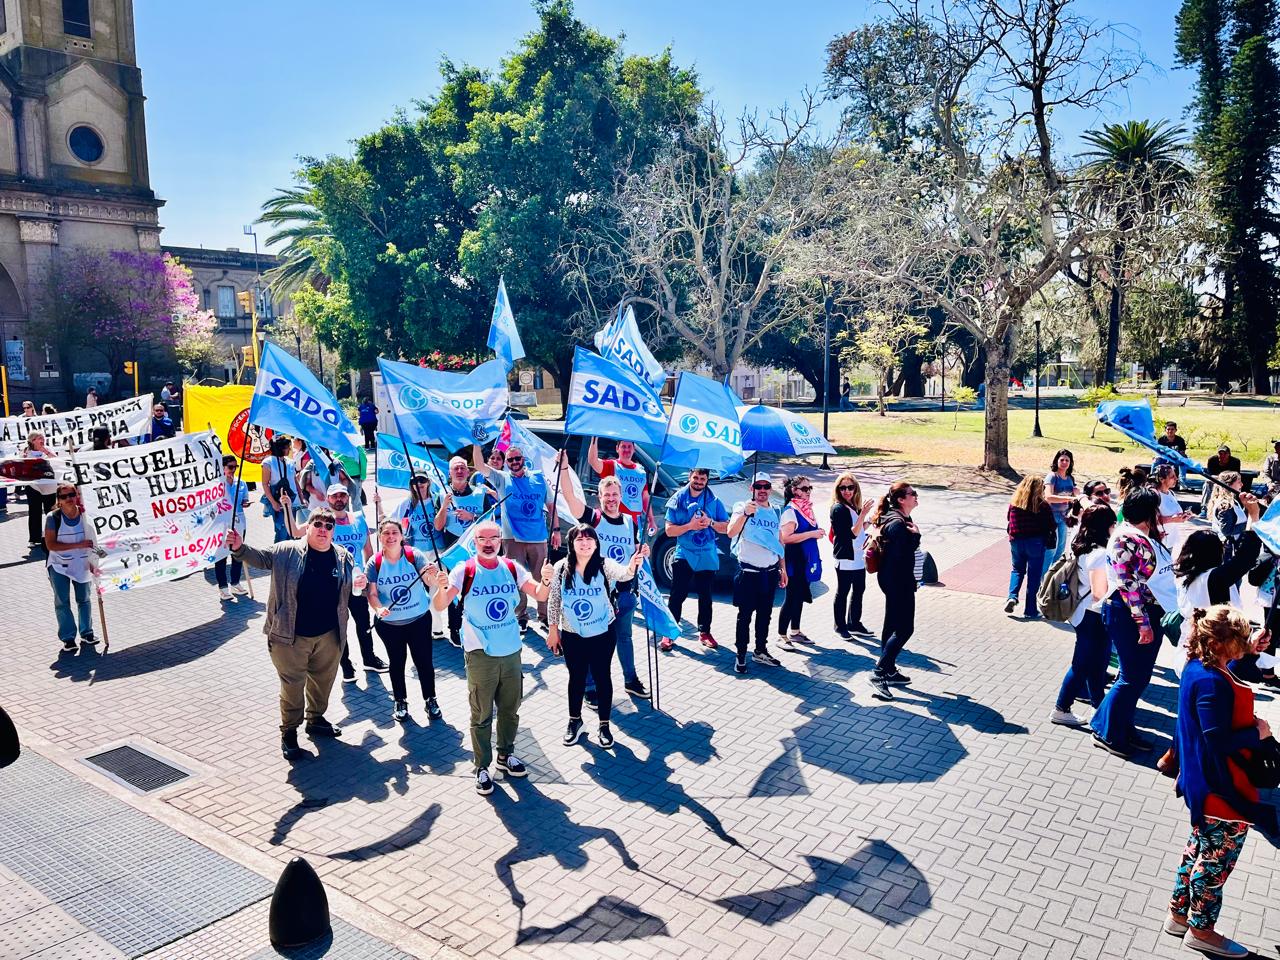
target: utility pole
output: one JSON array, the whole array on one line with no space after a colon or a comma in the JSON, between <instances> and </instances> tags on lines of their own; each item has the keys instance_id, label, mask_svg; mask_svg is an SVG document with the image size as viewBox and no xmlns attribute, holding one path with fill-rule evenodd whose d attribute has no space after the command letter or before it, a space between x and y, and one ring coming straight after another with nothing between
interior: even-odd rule
<instances>
[{"instance_id":1,"label":"utility pole","mask_svg":"<svg viewBox=\"0 0 1280 960\"><path fill-rule=\"evenodd\" d=\"M823 389L823 438L829 437L829 400L832 385L830 381L831 374L830 320L832 299L827 287L827 281L823 277L822 284L824 295L824 347L823 360L824 366L822 383ZM828 455L824 452L820 469L829 470Z\"/></svg>"},{"instance_id":2,"label":"utility pole","mask_svg":"<svg viewBox=\"0 0 1280 960\"><path fill-rule=\"evenodd\" d=\"M1041 350L1041 320L1037 317L1034 321L1036 345L1035 388L1035 416L1032 436L1038 438L1043 436L1040 423L1040 390Z\"/></svg>"}]
</instances>

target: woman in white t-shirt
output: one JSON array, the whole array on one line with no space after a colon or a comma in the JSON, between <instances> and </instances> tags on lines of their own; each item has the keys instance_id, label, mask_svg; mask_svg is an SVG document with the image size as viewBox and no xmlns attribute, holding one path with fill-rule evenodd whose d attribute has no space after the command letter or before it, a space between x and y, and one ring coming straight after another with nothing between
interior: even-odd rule
<instances>
[{"instance_id":1,"label":"woman in white t-shirt","mask_svg":"<svg viewBox=\"0 0 1280 960\"><path fill-rule=\"evenodd\" d=\"M1107 544L1116 522L1115 512L1107 505L1091 505L1083 511L1070 548L1077 558L1080 584L1076 609L1069 621L1075 629L1076 640L1071 665L1064 678L1050 722L1067 726L1083 726L1087 721L1072 712L1072 705L1082 693L1086 693L1094 709L1100 704L1105 693L1107 668L1110 656L1111 642L1100 613L1101 603L1109 595Z\"/></svg>"},{"instance_id":2,"label":"woman in white t-shirt","mask_svg":"<svg viewBox=\"0 0 1280 960\"><path fill-rule=\"evenodd\" d=\"M847 641L855 633L868 635L872 632L861 621L866 579L865 549L868 538L866 518L874 505L874 498L863 499L859 483L851 471L838 475L833 489L829 517L837 584L834 602L834 618L836 634Z\"/></svg>"},{"instance_id":3,"label":"woman in white t-shirt","mask_svg":"<svg viewBox=\"0 0 1280 960\"><path fill-rule=\"evenodd\" d=\"M59 483L56 493L56 508L47 515L44 525L44 541L47 552L47 569L53 592L59 638L64 652L75 652L77 648L76 637L78 620L80 643L84 646L95 645L90 598L93 575L91 566L93 545L87 534L78 488L69 483ZM76 609L73 615L71 600L73 590Z\"/></svg>"}]
</instances>

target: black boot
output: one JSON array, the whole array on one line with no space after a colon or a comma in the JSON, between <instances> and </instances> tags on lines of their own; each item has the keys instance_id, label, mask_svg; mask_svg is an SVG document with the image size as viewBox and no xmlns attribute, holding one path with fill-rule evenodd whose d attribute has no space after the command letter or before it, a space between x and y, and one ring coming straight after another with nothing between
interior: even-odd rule
<instances>
[{"instance_id":1,"label":"black boot","mask_svg":"<svg viewBox=\"0 0 1280 960\"><path fill-rule=\"evenodd\" d=\"M298 736L296 729L291 729L282 733L281 742L282 753L285 759L291 761L297 760L306 755L299 745Z\"/></svg>"}]
</instances>

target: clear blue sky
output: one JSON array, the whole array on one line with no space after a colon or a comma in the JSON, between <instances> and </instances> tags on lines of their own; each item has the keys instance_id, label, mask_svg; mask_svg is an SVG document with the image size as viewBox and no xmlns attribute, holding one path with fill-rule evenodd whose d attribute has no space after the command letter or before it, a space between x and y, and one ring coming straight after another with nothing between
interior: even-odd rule
<instances>
[{"instance_id":1,"label":"clear blue sky","mask_svg":"<svg viewBox=\"0 0 1280 960\"><path fill-rule=\"evenodd\" d=\"M396 110L438 90L440 58L491 68L537 23L533 8L526 0L485 0L475 3L397 0L353 4L348 0L221 0L216 4L135 0L138 58L143 71L152 185L167 204L161 212L165 244L252 249L252 239L241 232L275 188L289 184L299 156L349 152L351 140L376 128ZM696 67L707 90L731 114L749 105L765 111L820 83L825 45L833 36L857 26L874 6L868 2L737 0L577 0L577 15L607 35L625 34L625 49L650 54L670 45L678 62ZM1190 96L1191 71L1173 69L1173 0L1080 0L1083 13L1120 23L1155 66L1129 87L1114 116L1102 116L1081 126L1124 117L1180 119Z\"/></svg>"}]
</instances>

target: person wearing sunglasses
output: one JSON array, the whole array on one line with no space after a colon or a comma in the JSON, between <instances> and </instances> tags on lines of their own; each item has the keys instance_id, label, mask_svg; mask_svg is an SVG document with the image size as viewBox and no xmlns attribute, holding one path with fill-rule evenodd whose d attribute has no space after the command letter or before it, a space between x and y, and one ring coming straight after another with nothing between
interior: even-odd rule
<instances>
[{"instance_id":1,"label":"person wearing sunglasses","mask_svg":"<svg viewBox=\"0 0 1280 960\"><path fill-rule=\"evenodd\" d=\"M648 477L644 466L635 460L636 444L628 440L617 440L616 445L617 458L601 459L598 451L599 439L593 437L588 452L588 464L602 478L617 477L622 487L622 510L639 522L644 517L649 517L648 535L652 537L656 531L649 509Z\"/></svg>"},{"instance_id":2,"label":"person wearing sunglasses","mask_svg":"<svg viewBox=\"0 0 1280 960\"><path fill-rule=\"evenodd\" d=\"M77 652L76 638L78 621L81 649L95 644L90 597L93 577L91 567L93 542L89 539L77 487L69 483L59 483L55 495L56 508L47 515L44 522L44 542L47 552L46 566L53 592L59 639L64 652ZM71 600L74 591L75 611L73 615Z\"/></svg>"},{"instance_id":3,"label":"person wearing sunglasses","mask_svg":"<svg viewBox=\"0 0 1280 960\"><path fill-rule=\"evenodd\" d=\"M224 488L227 502L231 507L235 526L242 538L246 530L247 517L243 509L249 505L249 495L247 486L243 480L237 478L238 459L233 454L226 454L222 459ZM243 566L239 561L225 557L215 562L215 574L219 589L219 593L221 601L232 601L233 595L246 595L249 589L241 583ZM230 568L230 579L228 582L228 564Z\"/></svg>"},{"instance_id":4,"label":"person wearing sunglasses","mask_svg":"<svg viewBox=\"0 0 1280 960\"><path fill-rule=\"evenodd\" d=\"M865 550L868 534L866 519L875 505L874 498L864 498L858 481L851 471L838 475L833 492L829 515L834 562L836 567L837 587L834 602L834 620L837 635L846 640L852 639L852 633L867 634L873 633L861 621L866 580Z\"/></svg>"},{"instance_id":5,"label":"person wearing sunglasses","mask_svg":"<svg viewBox=\"0 0 1280 960\"><path fill-rule=\"evenodd\" d=\"M488 488L482 485L473 485L472 477L466 460L458 455L449 460L449 483L444 492L433 523L442 542L442 550L452 547L470 528L485 511ZM449 643L456 648L462 648L461 632L463 617L463 601L460 597L458 602L450 605L447 614ZM497 451L499 469L504 461L503 451Z\"/></svg>"},{"instance_id":6,"label":"person wearing sunglasses","mask_svg":"<svg viewBox=\"0 0 1280 960\"><path fill-rule=\"evenodd\" d=\"M730 517L723 503L709 488L709 470L695 466L690 472L687 484L669 499L666 511L665 534L676 540L672 572L672 584L668 600L669 608L674 620L679 623L684 602L692 591L697 594L697 624L700 642L708 649L715 649L719 645L711 633L713 581L720 564L715 534L726 534ZM663 638L659 648L669 652L674 644L673 638Z\"/></svg>"},{"instance_id":7,"label":"person wearing sunglasses","mask_svg":"<svg viewBox=\"0 0 1280 960\"><path fill-rule=\"evenodd\" d=\"M228 531L227 540L233 558L259 569L270 570L270 587L264 626L269 652L280 679L281 748L285 759L293 761L307 755L298 745L297 728L305 722L305 731L313 740L338 737L342 730L324 717L345 646L352 590L364 590L368 580L350 551L334 542L335 512L327 506L314 510L299 539L282 541L261 549L248 546L235 528Z\"/></svg>"},{"instance_id":8,"label":"person wearing sunglasses","mask_svg":"<svg viewBox=\"0 0 1280 960\"><path fill-rule=\"evenodd\" d=\"M747 673L747 649L754 619L754 661L765 666L779 666L780 662L769 653L767 646L768 633L777 587L786 588L788 582L782 542L779 537L780 513L771 503L772 478L766 473L755 473L751 486L751 500L735 504L727 530L733 553L739 562L739 570L734 579L733 604L737 611L735 673Z\"/></svg>"},{"instance_id":9,"label":"person wearing sunglasses","mask_svg":"<svg viewBox=\"0 0 1280 960\"><path fill-rule=\"evenodd\" d=\"M784 507L780 520L780 538L784 547L787 570L786 593L778 620L779 645L783 650L796 651L796 644L814 643L799 628L804 604L812 602L811 584L821 580L822 569L818 546L818 541L826 537L826 532L817 524L811 496L813 482L803 475L788 478L784 486Z\"/></svg>"},{"instance_id":10,"label":"person wearing sunglasses","mask_svg":"<svg viewBox=\"0 0 1280 960\"><path fill-rule=\"evenodd\" d=\"M374 555L368 525L361 511L350 512L351 492L342 482L334 482L326 489L327 505L335 519L333 542L349 551L360 568ZM361 590L355 589L349 599L349 612L355 628L365 672L388 673L389 667L374 651L368 599ZM344 642L341 659L343 683L355 683L356 673L347 646Z\"/></svg>"},{"instance_id":11,"label":"person wearing sunglasses","mask_svg":"<svg viewBox=\"0 0 1280 960\"><path fill-rule=\"evenodd\" d=\"M28 509L28 524L29 546L32 550L46 543L41 527L45 517L57 505L55 495L51 493L42 493L35 485L28 485L24 487ZM53 455L42 432L33 430L28 436L22 452L23 459L51 459Z\"/></svg>"},{"instance_id":12,"label":"person wearing sunglasses","mask_svg":"<svg viewBox=\"0 0 1280 960\"><path fill-rule=\"evenodd\" d=\"M875 667L871 681L874 697L892 701L891 685L908 685L911 679L896 668L897 658L914 632L917 583L915 572L915 557L921 541L920 531L910 516L920 501L914 486L904 480L894 483L878 503L870 521L876 528L876 537L880 555L877 582L885 597L884 622L881 635L881 655Z\"/></svg>"},{"instance_id":13,"label":"person wearing sunglasses","mask_svg":"<svg viewBox=\"0 0 1280 960\"><path fill-rule=\"evenodd\" d=\"M554 517L553 489L541 471L531 470L522 449L514 445L507 448L504 469L494 469L483 460L479 445L473 445L473 464L478 472L483 472L501 499L505 498L500 523L503 535L503 554L530 570L540 569L547 559L549 539L552 547L558 549L560 545L560 534L558 528L553 529ZM516 616L522 631L528 628L527 596L521 592ZM537 606L538 616L545 627L547 622L546 601L538 601Z\"/></svg>"},{"instance_id":14,"label":"person wearing sunglasses","mask_svg":"<svg viewBox=\"0 0 1280 960\"><path fill-rule=\"evenodd\" d=\"M442 532L437 530L436 523L437 514L442 505L440 496L435 492L431 479L426 473L414 473L410 480L410 496L400 503L389 516L401 523L405 544L424 554L434 555L436 549L442 547L444 539Z\"/></svg>"}]
</instances>

